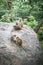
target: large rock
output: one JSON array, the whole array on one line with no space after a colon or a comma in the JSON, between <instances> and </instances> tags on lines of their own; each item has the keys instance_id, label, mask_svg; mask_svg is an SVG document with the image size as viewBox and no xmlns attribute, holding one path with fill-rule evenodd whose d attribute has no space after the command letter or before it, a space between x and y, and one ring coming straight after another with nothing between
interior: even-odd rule
<instances>
[{"instance_id":1,"label":"large rock","mask_svg":"<svg viewBox=\"0 0 43 65\"><path fill-rule=\"evenodd\" d=\"M13 27L14 23L4 23L0 22L0 65L41 65L41 50L38 39L37 40L37 36L35 32L29 27L25 25L24 25L22 29L18 31L13 30L12 25ZM22 47L19 47L16 43L12 42L11 43L10 36L12 34L14 34L21 38L23 42L22 43Z\"/></svg>"}]
</instances>

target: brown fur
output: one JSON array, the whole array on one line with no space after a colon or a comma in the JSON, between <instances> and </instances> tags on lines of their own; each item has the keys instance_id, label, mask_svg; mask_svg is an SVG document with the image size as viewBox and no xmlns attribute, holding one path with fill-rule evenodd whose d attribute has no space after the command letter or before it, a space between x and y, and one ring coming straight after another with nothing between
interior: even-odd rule
<instances>
[{"instance_id":1,"label":"brown fur","mask_svg":"<svg viewBox=\"0 0 43 65\"><path fill-rule=\"evenodd\" d=\"M18 37L15 36L17 35L12 35L10 39L12 39L10 40L17 43L15 44L19 44L17 45L22 46L22 40Z\"/></svg>"},{"instance_id":2,"label":"brown fur","mask_svg":"<svg viewBox=\"0 0 43 65\"><path fill-rule=\"evenodd\" d=\"M21 18L17 23L16 21L16 25L13 26L15 30L19 30L23 27L23 23Z\"/></svg>"},{"instance_id":3,"label":"brown fur","mask_svg":"<svg viewBox=\"0 0 43 65\"><path fill-rule=\"evenodd\" d=\"M12 39L10 40L16 42L16 35L12 35L10 39Z\"/></svg>"},{"instance_id":4,"label":"brown fur","mask_svg":"<svg viewBox=\"0 0 43 65\"><path fill-rule=\"evenodd\" d=\"M16 39L16 43L20 46L22 46L22 41L18 36Z\"/></svg>"}]
</instances>

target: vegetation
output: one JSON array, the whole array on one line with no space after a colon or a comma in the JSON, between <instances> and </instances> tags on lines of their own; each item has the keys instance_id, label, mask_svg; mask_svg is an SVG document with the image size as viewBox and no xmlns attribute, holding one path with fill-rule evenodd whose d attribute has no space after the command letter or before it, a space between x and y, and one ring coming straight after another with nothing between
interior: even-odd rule
<instances>
[{"instance_id":1,"label":"vegetation","mask_svg":"<svg viewBox=\"0 0 43 65\"><path fill-rule=\"evenodd\" d=\"M0 0L0 21L7 22L15 22L13 21L20 19L18 18L22 18L24 22L24 24L25 24L32 27L34 30L35 26L37 26L39 22L43 17L43 0ZM39 30L37 34L38 34L38 36L40 43L40 44L43 49L43 25L42 25Z\"/></svg>"}]
</instances>

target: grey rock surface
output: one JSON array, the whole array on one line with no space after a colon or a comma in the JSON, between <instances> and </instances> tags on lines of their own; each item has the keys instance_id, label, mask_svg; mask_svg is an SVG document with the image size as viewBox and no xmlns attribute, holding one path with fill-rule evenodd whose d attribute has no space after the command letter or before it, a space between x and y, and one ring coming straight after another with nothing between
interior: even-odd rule
<instances>
[{"instance_id":1,"label":"grey rock surface","mask_svg":"<svg viewBox=\"0 0 43 65\"><path fill-rule=\"evenodd\" d=\"M41 58L42 54L41 56L41 50L38 39L37 40L37 36L35 32L29 27L25 25L24 25L22 29L17 31L13 30L13 27L14 23L6 23L0 22L0 65L41 65ZM21 38L23 42L22 43L22 47L19 47L15 42L11 42L10 38L11 34L16 35Z\"/></svg>"}]
</instances>

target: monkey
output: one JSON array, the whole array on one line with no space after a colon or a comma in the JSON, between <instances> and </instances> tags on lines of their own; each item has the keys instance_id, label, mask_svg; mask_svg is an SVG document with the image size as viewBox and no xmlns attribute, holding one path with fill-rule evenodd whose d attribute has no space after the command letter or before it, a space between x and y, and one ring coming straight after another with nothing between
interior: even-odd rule
<instances>
[{"instance_id":1,"label":"monkey","mask_svg":"<svg viewBox=\"0 0 43 65\"><path fill-rule=\"evenodd\" d=\"M11 41L16 42L16 35L13 35L10 37Z\"/></svg>"},{"instance_id":2,"label":"monkey","mask_svg":"<svg viewBox=\"0 0 43 65\"><path fill-rule=\"evenodd\" d=\"M23 22L21 17L17 23L16 21L16 25L18 25L22 27L23 27Z\"/></svg>"},{"instance_id":3,"label":"monkey","mask_svg":"<svg viewBox=\"0 0 43 65\"><path fill-rule=\"evenodd\" d=\"M18 22L15 22L17 23L13 26L15 30L20 30L23 26L22 18L21 20L20 18Z\"/></svg>"},{"instance_id":4,"label":"monkey","mask_svg":"<svg viewBox=\"0 0 43 65\"><path fill-rule=\"evenodd\" d=\"M12 35L10 39L12 39L10 40L16 43L16 44L22 47L22 40L18 37L15 36L17 35Z\"/></svg>"},{"instance_id":5,"label":"monkey","mask_svg":"<svg viewBox=\"0 0 43 65\"><path fill-rule=\"evenodd\" d=\"M16 42L18 45L22 47L22 40L18 37L16 37Z\"/></svg>"},{"instance_id":6,"label":"monkey","mask_svg":"<svg viewBox=\"0 0 43 65\"><path fill-rule=\"evenodd\" d=\"M16 26L13 26L15 30L20 30L21 28L22 27L18 25L14 25Z\"/></svg>"},{"instance_id":7,"label":"monkey","mask_svg":"<svg viewBox=\"0 0 43 65\"><path fill-rule=\"evenodd\" d=\"M15 36L17 35L12 35L10 38L10 40L14 42L18 45L22 47L22 40L18 37Z\"/></svg>"}]
</instances>

